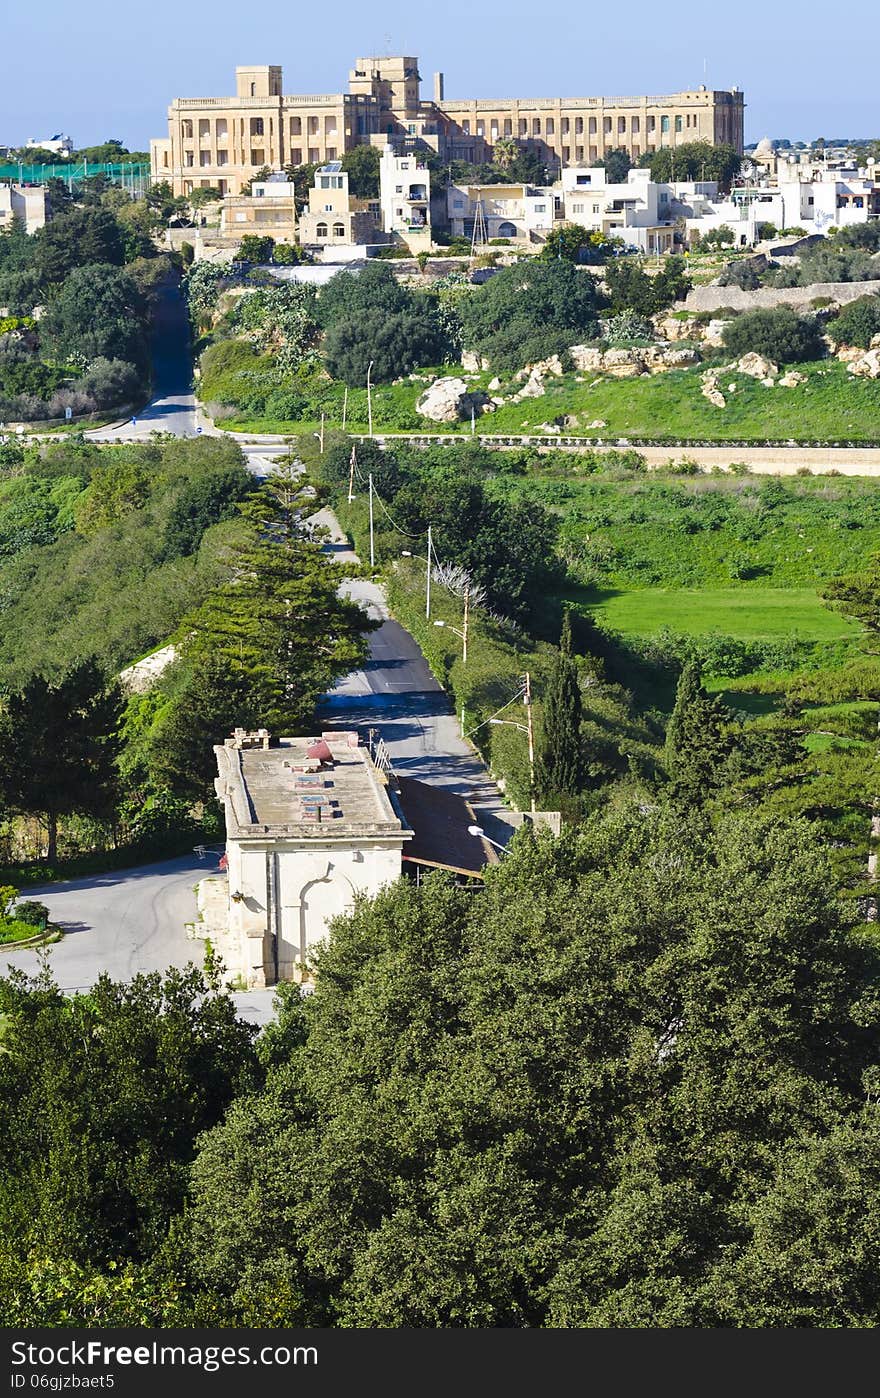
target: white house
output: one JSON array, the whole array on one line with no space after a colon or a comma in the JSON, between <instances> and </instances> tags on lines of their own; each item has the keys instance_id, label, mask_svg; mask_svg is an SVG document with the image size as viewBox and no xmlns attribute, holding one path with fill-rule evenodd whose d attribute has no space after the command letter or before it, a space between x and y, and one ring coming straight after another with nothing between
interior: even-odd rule
<instances>
[{"instance_id":1,"label":"white house","mask_svg":"<svg viewBox=\"0 0 880 1398\"><path fill-rule=\"evenodd\" d=\"M298 977L311 949L325 936L330 919L351 909L357 893L375 893L401 875L403 845L414 837L390 798L383 775L353 732L325 733L317 738L281 738L272 744L265 729L252 734L240 729L222 746L215 747L219 773L214 786L226 814L226 942L250 988Z\"/></svg>"},{"instance_id":2,"label":"white house","mask_svg":"<svg viewBox=\"0 0 880 1398\"><path fill-rule=\"evenodd\" d=\"M31 234L43 227L46 221L46 192L43 185L25 186L4 183L0 185L0 232L9 227L14 217L18 216L23 220L27 234Z\"/></svg>"},{"instance_id":3,"label":"white house","mask_svg":"<svg viewBox=\"0 0 880 1398\"><path fill-rule=\"evenodd\" d=\"M383 228L393 238L407 243L413 251L429 250L432 244L431 231L431 196L430 173L426 166L421 165L414 154L397 155L392 145L386 144L380 158L380 204Z\"/></svg>"},{"instance_id":4,"label":"white house","mask_svg":"<svg viewBox=\"0 0 880 1398\"><path fill-rule=\"evenodd\" d=\"M476 224L478 235L481 229L486 239L501 238L530 242L542 240L552 229L555 219L562 215L562 201L558 189L521 184L463 184L449 186L447 190L447 217L451 233L455 236L472 238Z\"/></svg>"},{"instance_id":5,"label":"white house","mask_svg":"<svg viewBox=\"0 0 880 1398\"><path fill-rule=\"evenodd\" d=\"M660 253L672 250L674 234L668 203L673 187L652 182L648 168L631 169L625 183L609 183L603 167L587 168L577 166L562 169L562 194L565 217L567 221L617 237L647 253Z\"/></svg>"},{"instance_id":6,"label":"white house","mask_svg":"<svg viewBox=\"0 0 880 1398\"><path fill-rule=\"evenodd\" d=\"M72 139L62 133L57 133L51 137L44 139L31 138L26 144L26 148L45 150L65 160L70 158L74 149Z\"/></svg>"}]
</instances>

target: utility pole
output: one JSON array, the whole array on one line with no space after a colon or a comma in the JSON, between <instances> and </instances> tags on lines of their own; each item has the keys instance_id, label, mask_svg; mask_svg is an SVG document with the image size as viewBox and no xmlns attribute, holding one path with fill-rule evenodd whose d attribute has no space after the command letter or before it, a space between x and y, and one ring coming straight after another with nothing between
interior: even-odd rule
<instances>
[{"instance_id":1,"label":"utility pole","mask_svg":"<svg viewBox=\"0 0 880 1398\"><path fill-rule=\"evenodd\" d=\"M348 387L346 384L344 391L344 398L342 420L342 430L344 431L346 426L347 416Z\"/></svg>"},{"instance_id":2,"label":"utility pole","mask_svg":"<svg viewBox=\"0 0 880 1398\"><path fill-rule=\"evenodd\" d=\"M371 394L371 379L370 377L373 364L371 360L368 366L366 383L368 412L368 425L369 437L372 438L373 434Z\"/></svg>"},{"instance_id":3,"label":"utility pole","mask_svg":"<svg viewBox=\"0 0 880 1398\"><path fill-rule=\"evenodd\" d=\"M463 646L462 661L465 666L467 662L468 632L469 616L469 592L465 588L464 597L464 606L462 636Z\"/></svg>"},{"instance_id":4,"label":"utility pole","mask_svg":"<svg viewBox=\"0 0 880 1398\"><path fill-rule=\"evenodd\" d=\"M356 448L354 443L351 450L350 466L348 500L350 504L354 498L353 486L354 482L354 473L356 465Z\"/></svg>"},{"instance_id":5,"label":"utility pole","mask_svg":"<svg viewBox=\"0 0 880 1398\"><path fill-rule=\"evenodd\" d=\"M536 808L535 803L534 750L533 725L531 704L532 704L530 681L530 673L526 671L524 677L524 688L523 701L527 709L527 725L530 777L530 809L533 814Z\"/></svg>"},{"instance_id":6,"label":"utility pole","mask_svg":"<svg viewBox=\"0 0 880 1398\"><path fill-rule=\"evenodd\" d=\"M432 526L429 523L427 533L427 560L426 583L426 619L430 619L430 599L431 577Z\"/></svg>"},{"instance_id":7,"label":"utility pole","mask_svg":"<svg viewBox=\"0 0 880 1398\"><path fill-rule=\"evenodd\" d=\"M325 418L325 414L322 410L321 417L321 422L319 439L320 441L320 453L324 454L324 440Z\"/></svg>"},{"instance_id":8,"label":"utility pole","mask_svg":"<svg viewBox=\"0 0 880 1398\"><path fill-rule=\"evenodd\" d=\"M369 521L370 543L370 561L371 567L375 567L374 544L374 526L373 503L373 481L372 472L369 475Z\"/></svg>"}]
</instances>

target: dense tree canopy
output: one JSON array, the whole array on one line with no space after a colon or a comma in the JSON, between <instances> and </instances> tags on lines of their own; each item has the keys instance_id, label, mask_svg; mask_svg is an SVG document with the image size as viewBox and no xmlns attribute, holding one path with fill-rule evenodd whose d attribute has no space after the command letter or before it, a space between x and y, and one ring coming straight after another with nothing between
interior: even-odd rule
<instances>
[{"instance_id":1,"label":"dense tree canopy","mask_svg":"<svg viewBox=\"0 0 880 1398\"><path fill-rule=\"evenodd\" d=\"M517 368L532 359L542 358L541 349L549 353L598 334L597 312L602 303L595 279L590 273L578 270L567 260L540 260L522 261L503 269L490 279L478 294L461 302L464 342L467 347L476 349L501 368Z\"/></svg>"},{"instance_id":2,"label":"dense tree canopy","mask_svg":"<svg viewBox=\"0 0 880 1398\"><path fill-rule=\"evenodd\" d=\"M722 143L715 144L705 141L695 141L673 146L664 146L644 157L642 164L649 166L652 180L659 182L694 181L717 181L724 189L728 189L741 164L741 158L733 146Z\"/></svg>"},{"instance_id":3,"label":"dense tree canopy","mask_svg":"<svg viewBox=\"0 0 880 1398\"><path fill-rule=\"evenodd\" d=\"M188 1242L193 1272L252 1323L375 1326L681 1326L876 1323L877 1290L865 1258L848 1262L847 1238L875 1232L866 1220L878 1188L874 1112L861 1079L877 1055L877 951L858 937L831 891L825 860L807 827L735 820L715 833L698 821L628 813L596 821L557 842L524 840L473 898L436 879L420 890L401 883L341 922L321 959L317 992L280 1030L289 1044L261 1097L239 1104L205 1141L194 1171ZM833 1279L807 1264L800 1237L813 1235Z\"/></svg>"},{"instance_id":4,"label":"dense tree canopy","mask_svg":"<svg viewBox=\"0 0 880 1398\"><path fill-rule=\"evenodd\" d=\"M324 347L327 366L332 375L353 387L364 387L371 363L371 383L389 382L423 365L441 363L449 350L448 341L435 317L426 304L424 309L407 309L391 313L380 310L353 311L344 319L336 319L327 334Z\"/></svg>"},{"instance_id":5,"label":"dense tree canopy","mask_svg":"<svg viewBox=\"0 0 880 1398\"><path fill-rule=\"evenodd\" d=\"M374 146L356 145L346 152L342 159L342 167L348 174L349 194L358 199L379 199L379 172L380 158L378 149Z\"/></svg>"},{"instance_id":6,"label":"dense tree canopy","mask_svg":"<svg viewBox=\"0 0 880 1398\"><path fill-rule=\"evenodd\" d=\"M821 352L821 340L819 328L814 318L799 315L791 308L783 306L771 309L760 309L745 312L728 321L722 333L725 349L731 354L738 357L752 351L763 355L778 364L793 363L818 358Z\"/></svg>"}]
</instances>

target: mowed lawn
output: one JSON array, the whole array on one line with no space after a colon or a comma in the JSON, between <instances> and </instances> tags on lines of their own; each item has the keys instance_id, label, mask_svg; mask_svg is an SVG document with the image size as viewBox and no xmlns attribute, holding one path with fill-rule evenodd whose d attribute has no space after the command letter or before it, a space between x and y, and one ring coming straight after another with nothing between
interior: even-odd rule
<instances>
[{"instance_id":1,"label":"mowed lawn","mask_svg":"<svg viewBox=\"0 0 880 1398\"><path fill-rule=\"evenodd\" d=\"M586 604L597 619L620 634L646 637L664 628L677 634L701 635L719 633L747 641L790 639L810 641L832 641L858 634L859 626L825 606L815 591L806 589L762 588L751 586L722 589L621 589L596 592L594 600Z\"/></svg>"}]
</instances>

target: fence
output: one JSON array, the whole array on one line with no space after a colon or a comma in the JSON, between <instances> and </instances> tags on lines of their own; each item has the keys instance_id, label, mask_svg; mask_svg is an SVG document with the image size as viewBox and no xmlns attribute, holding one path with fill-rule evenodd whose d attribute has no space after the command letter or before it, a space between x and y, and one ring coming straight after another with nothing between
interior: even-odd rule
<instances>
[{"instance_id":1,"label":"fence","mask_svg":"<svg viewBox=\"0 0 880 1398\"><path fill-rule=\"evenodd\" d=\"M13 181L19 184L44 184L53 179L59 179L71 187L86 178L103 175L135 194L143 194L148 186L150 174L149 164L144 162L116 163L88 162L84 160L50 164L28 164L21 162L8 162L0 164L0 181Z\"/></svg>"}]
</instances>

